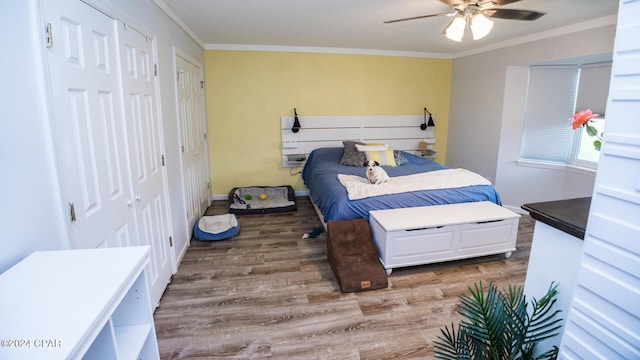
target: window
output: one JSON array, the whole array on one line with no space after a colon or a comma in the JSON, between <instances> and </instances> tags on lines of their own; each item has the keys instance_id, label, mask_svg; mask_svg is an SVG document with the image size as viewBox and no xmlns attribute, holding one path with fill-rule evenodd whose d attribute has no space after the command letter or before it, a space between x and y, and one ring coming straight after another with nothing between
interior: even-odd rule
<instances>
[{"instance_id":1,"label":"window","mask_svg":"<svg viewBox=\"0 0 640 360\"><path fill-rule=\"evenodd\" d=\"M523 138L521 150L521 158L540 161L559 162L567 162L572 143L573 135L568 119L573 113L577 91L579 67L575 66L532 66L530 70Z\"/></svg>"},{"instance_id":2,"label":"window","mask_svg":"<svg viewBox=\"0 0 640 360\"><path fill-rule=\"evenodd\" d=\"M575 156L572 158L577 165L581 165L581 162L586 162L597 163L599 159L600 153L596 148L593 143L597 138L588 135L585 126L575 131L577 132L574 141L573 148ZM602 134L604 130L605 118L596 118L594 122L590 124L598 130L598 134Z\"/></svg>"},{"instance_id":3,"label":"window","mask_svg":"<svg viewBox=\"0 0 640 360\"><path fill-rule=\"evenodd\" d=\"M590 124L598 130L598 134L602 134L604 130L606 101L608 96L610 76L611 74L611 63L584 64L580 68L580 73L577 98L576 101L576 111L587 109L591 109L593 112L602 115ZM587 134L586 130L583 126L579 131L575 131L573 148L572 151L573 156L569 159L569 163L580 166L594 168L598 162L600 153L593 145L593 141L597 138Z\"/></svg>"},{"instance_id":4,"label":"window","mask_svg":"<svg viewBox=\"0 0 640 360\"><path fill-rule=\"evenodd\" d=\"M577 111L589 109L602 115L593 125L602 133L604 126L604 112L608 94L611 63L602 63L582 65L543 66L531 66L530 70L524 126L520 158L525 160L573 165L583 167L596 168L600 153L593 146L594 137L589 136L584 128L574 131L570 126L569 118Z\"/></svg>"}]
</instances>

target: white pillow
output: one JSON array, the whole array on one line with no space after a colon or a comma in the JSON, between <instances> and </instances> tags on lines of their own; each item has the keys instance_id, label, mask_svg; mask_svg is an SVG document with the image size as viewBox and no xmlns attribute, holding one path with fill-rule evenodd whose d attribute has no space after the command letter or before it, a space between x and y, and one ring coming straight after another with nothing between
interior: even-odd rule
<instances>
[{"instance_id":1,"label":"white pillow","mask_svg":"<svg viewBox=\"0 0 640 360\"><path fill-rule=\"evenodd\" d=\"M367 161L372 160L376 161L382 166L389 166L393 167L397 165L395 161L393 151L388 144L379 144L357 145L356 143L356 147L359 151L364 152Z\"/></svg>"},{"instance_id":2,"label":"white pillow","mask_svg":"<svg viewBox=\"0 0 640 360\"><path fill-rule=\"evenodd\" d=\"M388 144L368 144L364 145L356 144L355 145L358 151L364 152L369 151L385 151L389 148Z\"/></svg>"}]
</instances>

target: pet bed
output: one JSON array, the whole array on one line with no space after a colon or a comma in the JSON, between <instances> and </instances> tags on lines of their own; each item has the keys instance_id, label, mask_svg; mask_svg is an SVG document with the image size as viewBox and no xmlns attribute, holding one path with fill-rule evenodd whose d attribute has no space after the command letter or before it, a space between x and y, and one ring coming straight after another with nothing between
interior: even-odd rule
<instances>
[{"instance_id":1,"label":"pet bed","mask_svg":"<svg viewBox=\"0 0 640 360\"><path fill-rule=\"evenodd\" d=\"M336 279L342 292L354 292L386 288L389 283L384 269L379 260L379 253L373 241L369 225L365 218L341 221L328 221L327 257Z\"/></svg>"},{"instance_id":2,"label":"pet bed","mask_svg":"<svg viewBox=\"0 0 640 360\"><path fill-rule=\"evenodd\" d=\"M295 199L295 190L290 186L255 186L253 187L237 187L231 190L228 201L230 205L229 212L233 214L255 214L276 213L294 211L298 208Z\"/></svg>"},{"instance_id":3,"label":"pet bed","mask_svg":"<svg viewBox=\"0 0 640 360\"><path fill-rule=\"evenodd\" d=\"M238 234L240 230L239 224L234 214L223 214L225 215L204 216L197 220L194 226L193 236L198 240L207 241L214 241L226 239L234 236Z\"/></svg>"}]
</instances>

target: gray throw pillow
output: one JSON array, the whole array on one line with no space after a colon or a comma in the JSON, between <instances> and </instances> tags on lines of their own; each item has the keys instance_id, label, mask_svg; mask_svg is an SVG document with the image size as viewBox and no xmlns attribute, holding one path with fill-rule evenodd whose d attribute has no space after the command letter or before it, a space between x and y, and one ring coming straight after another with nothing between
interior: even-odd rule
<instances>
[{"instance_id":1,"label":"gray throw pillow","mask_svg":"<svg viewBox=\"0 0 640 360\"><path fill-rule=\"evenodd\" d=\"M344 150L343 155L340 161L340 165L351 166L358 166L358 167L362 166L366 160L365 153L357 151L356 144L364 145L364 143L356 141L343 141Z\"/></svg>"},{"instance_id":2,"label":"gray throw pillow","mask_svg":"<svg viewBox=\"0 0 640 360\"><path fill-rule=\"evenodd\" d=\"M403 165L407 163L408 163L408 159L406 157L403 153L403 152L398 150L395 150L393 151L394 155L394 159L397 166Z\"/></svg>"},{"instance_id":3,"label":"gray throw pillow","mask_svg":"<svg viewBox=\"0 0 640 360\"><path fill-rule=\"evenodd\" d=\"M340 161L340 165L351 166L355 166L362 167L366 159L365 154L356 150L354 145L353 149L345 147L342 157Z\"/></svg>"}]
</instances>

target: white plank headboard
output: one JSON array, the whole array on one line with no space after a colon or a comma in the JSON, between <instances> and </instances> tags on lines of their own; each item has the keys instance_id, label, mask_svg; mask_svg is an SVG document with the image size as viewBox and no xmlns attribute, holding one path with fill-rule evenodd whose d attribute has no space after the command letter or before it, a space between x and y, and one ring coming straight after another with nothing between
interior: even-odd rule
<instances>
[{"instance_id":1,"label":"white plank headboard","mask_svg":"<svg viewBox=\"0 0 640 360\"><path fill-rule=\"evenodd\" d=\"M289 161L289 155L304 155L305 160L307 155L315 149L323 147L343 147L342 140L349 140L372 143L382 143L389 144L394 150L417 151L420 142L426 142L430 150L435 142L432 126L422 131L420 125L424 123L424 115L368 115L364 116L297 116L301 126L297 134L291 131L294 121L294 116L281 116L282 152L282 161L283 167L289 167L304 166L304 161L293 162Z\"/></svg>"}]
</instances>

